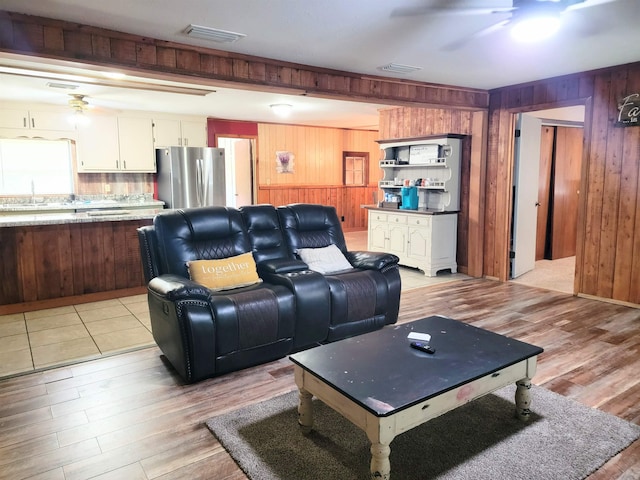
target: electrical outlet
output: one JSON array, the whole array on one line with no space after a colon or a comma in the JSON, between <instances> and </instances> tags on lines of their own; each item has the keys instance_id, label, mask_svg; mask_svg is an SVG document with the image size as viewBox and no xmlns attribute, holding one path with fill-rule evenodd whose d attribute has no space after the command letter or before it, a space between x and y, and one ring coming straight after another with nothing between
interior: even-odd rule
<instances>
[{"instance_id":1,"label":"electrical outlet","mask_svg":"<svg viewBox=\"0 0 640 480\"><path fill-rule=\"evenodd\" d=\"M345 221L345 217L343 216L341 216L341 222L344 222Z\"/></svg>"},{"instance_id":2,"label":"electrical outlet","mask_svg":"<svg viewBox=\"0 0 640 480\"><path fill-rule=\"evenodd\" d=\"M110 184L106 184L105 183L104 188L105 193L109 193L111 192L111 188Z\"/></svg>"}]
</instances>

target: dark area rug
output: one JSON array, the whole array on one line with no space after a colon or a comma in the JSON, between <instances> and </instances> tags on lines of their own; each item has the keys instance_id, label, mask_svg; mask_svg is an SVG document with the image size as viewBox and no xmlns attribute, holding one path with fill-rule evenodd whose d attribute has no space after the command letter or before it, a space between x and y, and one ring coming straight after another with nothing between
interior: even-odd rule
<instances>
[{"instance_id":1,"label":"dark area rug","mask_svg":"<svg viewBox=\"0 0 640 480\"><path fill-rule=\"evenodd\" d=\"M514 417L514 388L510 386L474 401L398 436L391 443L391 479L396 480L452 479L570 480L583 479L640 436L640 427L595 409L590 408L540 387L532 387L532 417L526 424ZM370 443L364 432L314 398L314 430L308 437L302 434L297 423L297 390L208 420L206 424L251 480L369 479Z\"/></svg>"}]
</instances>

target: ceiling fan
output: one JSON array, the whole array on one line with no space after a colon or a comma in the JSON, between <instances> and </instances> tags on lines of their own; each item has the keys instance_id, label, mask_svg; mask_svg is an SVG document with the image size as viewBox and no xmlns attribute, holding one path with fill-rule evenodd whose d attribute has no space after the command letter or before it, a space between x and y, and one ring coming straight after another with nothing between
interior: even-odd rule
<instances>
[{"instance_id":1,"label":"ceiling fan","mask_svg":"<svg viewBox=\"0 0 640 480\"><path fill-rule=\"evenodd\" d=\"M477 2L431 2L434 4L415 7L397 8L392 11L391 17L401 17L423 15L435 16L450 15L496 15L497 21L467 37L447 45L445 49L454 50L477 38L490 34L508 26L512 27L512 33L518 33L517 28L526 28L530 23L533 33L542 39L543 30L548 27L559 28L561 16L568 12L613 2L617 0L512 0L511 5L504 6L506 2L498 2L478 7ZM541 23L542 19L550 23ZM556 32L549 30L549 35ZM538 22L533 25L529 22Z\"/></svg>"},{"instance_id":2,"label":"ceiling fan","mask_svg":"<svg viewBox=\"0 0 640 480\"><path fill-rule=\"evenodd\" d=\"M69 94L72 98L68 100L68 105L72 108L73 112L67 119L69 123L77 127L81 126L85 126L91 121L84 113L89 107L89 103L85 99L86 95L82 94Z\"/></svg>"},{"instance_id":3,"label":"ceiling fan","mask_svg":"<svg viewBox=\"0 0 640 480\"><path fill-rule=\"evenodd\" d=\"M76 113L82 114L89 107L89 103L84 99L87 95L79 94L69 94L72 98L68 100L68 104L74 111Z\"/></svg>"},{"instance_id":4,"label":"ceiling fan","mask_svg":"<svg viewBox=\"0 0 640 480\"><path fill-rule=\"evenodd\" d=\"M67 103L74 113L81 114L89 113L89 112L101 114L109 113L113 113L113 109L103 106L97 105L94 103L90 104L87 100L91 96L84 94L69 94L70 98Z\"/></svg>"}]
</instances>

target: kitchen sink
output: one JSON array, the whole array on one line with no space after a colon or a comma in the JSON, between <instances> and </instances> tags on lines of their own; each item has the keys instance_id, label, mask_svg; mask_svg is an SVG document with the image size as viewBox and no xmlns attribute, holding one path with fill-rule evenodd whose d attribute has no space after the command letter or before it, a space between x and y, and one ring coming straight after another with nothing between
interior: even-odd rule
<instances>
[{"instance_id":1,"label":"kitchen sink","mask_svg":"<svg viewBox=\"0 0 640 480\"><path fill-rule=\"evenodd\" d=\"M86 212L87 215L92 217L105 216L126 215L131 214L131 211L127 210L93 210L95 211L90 211Z\"/></svg>"}]
</instances>

